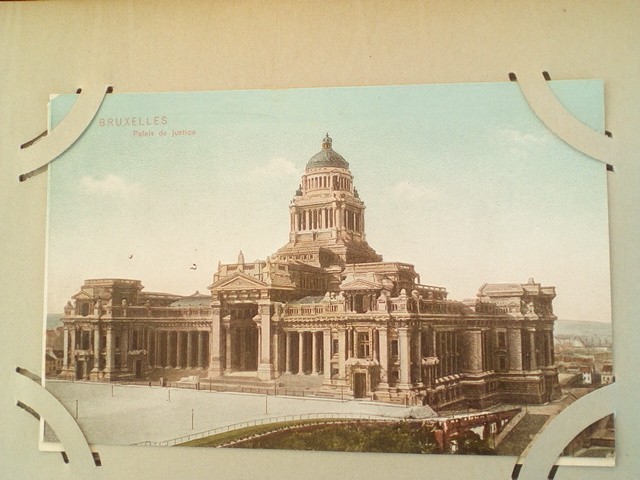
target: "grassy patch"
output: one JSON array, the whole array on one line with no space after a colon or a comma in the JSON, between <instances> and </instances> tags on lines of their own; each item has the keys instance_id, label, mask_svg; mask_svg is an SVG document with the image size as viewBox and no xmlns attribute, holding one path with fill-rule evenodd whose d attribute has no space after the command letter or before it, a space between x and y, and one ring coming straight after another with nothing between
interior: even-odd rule
<instances>
[{"instance_id":1,"label":"grassy patch","mask_svg":"<svg viewBox=\"0 0 640 480\"><path fill-rule=\"evenodd\" d=\"M233 447L249 448L311 450L357 452L419 453L433 453L438 449L431 428L422 426L420 422L397 422L389 423L362 421L354 421L347 424L331 424L303 426L291 431L282 431L238 443Z\"/></svg>"},{"instance_id":2,"label":"grassy patch","mask_svg":"<svg viewBox=\"0 0 640 480\"><path fill-rule=\"evenodd\" d=\"M355 452L410 453L441 453L432 425L417 421L378 422L367 420L329 420L317 419L282 422L245 428L183 443L182 446L216 447L236 442L228 447L236 448L284 449ZM458 435L458 454L490 454L494 453L480 437L469 430Z\"/></svg>"},{"instance_id":3,"label":"grassy patch","mask_svg":"<svg viewBox=\"0 0 640 480\"><path fill-rule=\"evenodd\" d=\"M261 435L270 432L283 428L289 428L299 426L317 424L326 420L313 419L315 420L302 420L279 422L242 428L194 440L179 444L179 446L204 447L217 447L224 444L257 435Z\"/></svg>"}]
</instances>

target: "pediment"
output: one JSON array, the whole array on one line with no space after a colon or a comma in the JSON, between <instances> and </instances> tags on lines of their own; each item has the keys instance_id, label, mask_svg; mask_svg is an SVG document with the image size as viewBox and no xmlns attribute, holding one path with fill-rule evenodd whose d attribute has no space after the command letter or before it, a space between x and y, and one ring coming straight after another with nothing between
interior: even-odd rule
<instances>
[{"instance_id":1,"label":"pediment","mask_svg":"<svg viewBox=\"0 0 640 480\"><path fill-rule=\"evenodd\" d=\"M360 279L358 279L351 281L345 282L339 286L341 290L379 290L383 288L381 284L376 282L372 282Z\"/></svg>"},{"instance_id":2,"label":"pediment","mask_svg":"<svg viewBox=\"0 0 640 480\"><path fill-rule=\"evenodd\" d=\"M78 299L83 300L90 299L90 300L94 298L94 297L86 292L81 290L82 291L80 291L71 297L72 298L78 300Z\"/></svg>"},{"instance_id":3,"label":"pediment","mask_svg":"<svg viewBox=\"0 0 640 480\"><path fill-rule=\"evenodd\" d=\"M230 277L226 277L211 285L210 289L213 290L223 291L236 290L260 289L267 288L267 284L255 278L241 272L237 272Z\"/></svg>"}]
</instances>

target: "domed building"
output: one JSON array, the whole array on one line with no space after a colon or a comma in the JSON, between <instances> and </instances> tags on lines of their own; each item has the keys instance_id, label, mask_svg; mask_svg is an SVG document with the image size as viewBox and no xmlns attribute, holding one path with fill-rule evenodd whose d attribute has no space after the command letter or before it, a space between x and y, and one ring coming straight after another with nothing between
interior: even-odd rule
<instances>
[{"instance_id":1,"label":"domed building","mask_svg":"<svg viewBox=\"0 0 640 480\"><path fill-rule=\"evenodd\" d=\"M356 263L378 262L383 259L367 243L365 237L364 203L360 200L353 184L353 178L346 160L332 148L332 140L327 133L322 143L322 150L313 156L307 163L300 187L290 205L291 225L288 243L274 254L274 259L278 261L296 261L320 267L339 266Z\"/></svg>"},{"instance_id":2,"label":"domed building","mask_svg":"<svg viewBox=\"0 0 640 480\"><path fill-rule=\"evenodd\" d=\"M446 408L467 407L483 408L498 403L542 403L558 397L560 392L554 359L553 336L555 288L536 283L484 284L473 302L450 300L444 287L421 284L413 264L385 261L367 242L365 232L365 205L359 197L347 162L334 148L328 133L322 141L322 149L308 160L300 185L290 204L290 228L288 242L264 261L246 262L241 251L235 263L219 264L209 288L212 294L183 297L143 292L139 280L88 280L64 311L65 345L63 376L103 380L152 377L173 368L183 372L205 370L212 382L232 382L234 378L253 377L256 383L277 381L284 386L312 387L319 394Z\"/></svg>"}]
</instances>

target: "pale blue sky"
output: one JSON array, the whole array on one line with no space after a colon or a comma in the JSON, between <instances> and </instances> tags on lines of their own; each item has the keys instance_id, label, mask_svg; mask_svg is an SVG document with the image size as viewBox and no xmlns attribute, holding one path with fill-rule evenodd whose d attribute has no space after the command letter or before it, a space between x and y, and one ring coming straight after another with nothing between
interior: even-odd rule
<instances>
[{"instance_id":1,"label":"pale blue sky","mask_svg":"<svg viewBox=\"0 0 640 480\"><path fill-rule=\"evenodd\" d=\"M335 149L349 162L356 187L365 203L367 240L386 260L414 263L423 283L447 287L453 300L473 297L484 282L526 282L529 277L557 287L556 312L563 319L610 321L610 310L606 175L604 165L573 150L547 130L529 109L515 83L151 94L108 94L94 122L76 144L50 167L48 309L57 313L86 278L120 277L141 279L147 290L187 294L207 289L218 262L234 262L241 248L247 260L263 259L288 241L288 207L307 160L321 148L322 137L329 131ZM562 103L582 121L598 131L603 131L603 86L601 81L550 82ZM147 128L156 132L154 137L134 137L134 127L99 127L100 118L167 116L167 125ZM52 103L52 125L56 125L72 105L76 96L58 96ZM195 130L197 135L160 138L159 130Z\"/></svg>"}]
</instances>

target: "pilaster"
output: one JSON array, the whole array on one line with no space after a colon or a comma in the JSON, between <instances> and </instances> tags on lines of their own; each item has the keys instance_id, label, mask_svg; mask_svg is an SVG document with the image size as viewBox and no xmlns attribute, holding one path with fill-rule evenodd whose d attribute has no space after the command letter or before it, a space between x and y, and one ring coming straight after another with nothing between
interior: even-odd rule
<instances>
[{"instance_id":1,"label":"pilaster","mask_svg":"<svg viewBox=\"0 0 640 480\"><path fill-rule=\"evenodd\" d=\"M212 313L212 324L209 342L210 347L209 348L209 377L216 377L222 375L221 348L220 349L222 335L221 322L221 301L214 301L211 303Z\"/></svg>"},{"instance_id":2,"label":"pilaster","mask_svg":"<svg viewBox=\"0 0 640 480\"><path fill-rule=\"evenodd\" d=\"M410 388L410 348L409 331L407 327L400 327L397 329L398 333L399 365L399 382L398 387L402 389Z\"/></svg>"},{"instance_id":3,"label":"pilaster","mask_svg":"<svg viewBox=\"0 0 640 480\"><path fill-rule=\"evenodd\" d=\"M271 351L271 302L268 300L260 300L258 303L258 307L260 318L260 344L259 353L258 376L261 380L269 380L274 378L273 372L274 374Z\"/></svg>"}]
</instances>

